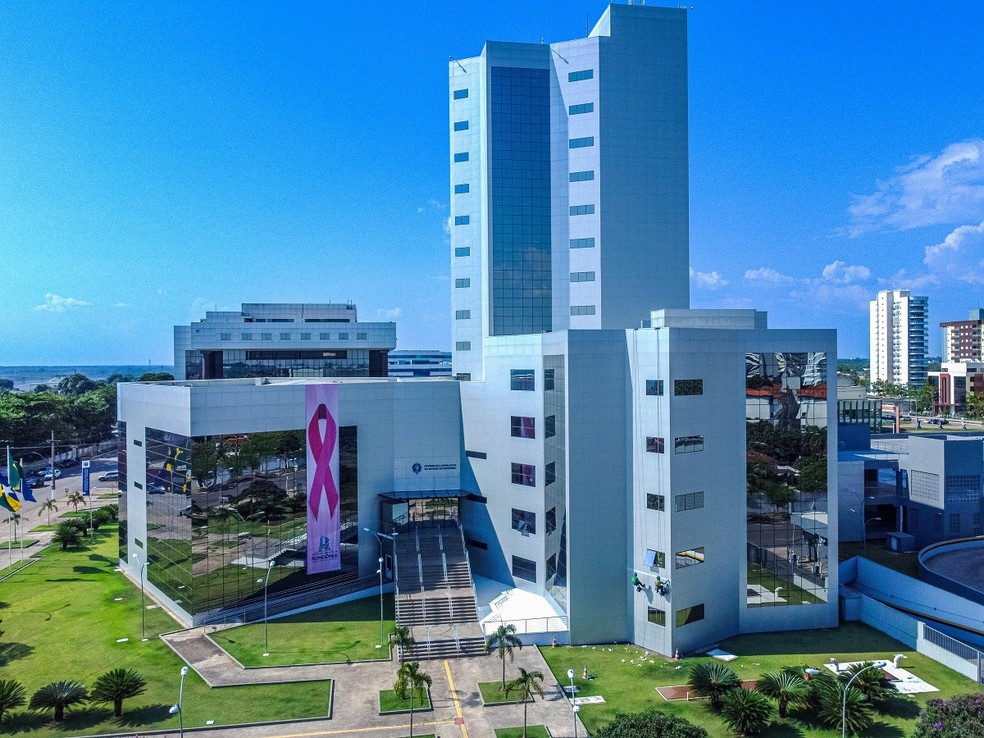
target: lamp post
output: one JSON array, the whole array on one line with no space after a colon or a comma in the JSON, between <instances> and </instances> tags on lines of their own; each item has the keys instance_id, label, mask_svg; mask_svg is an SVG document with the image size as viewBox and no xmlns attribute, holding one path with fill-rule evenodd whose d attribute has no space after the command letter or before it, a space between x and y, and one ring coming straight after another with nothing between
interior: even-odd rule
<instances>
[{"instance_id":1,"label":"lamp post","mask_svg":"<svg viewBox=\"0 0 984 738\"><path fill-rule=\"evenodd\" d=\"M273 562L268 562L267 572L265 578L257 580L257 583L263 583L264 587L264 650L263 657L269 656L268 637L268 586L270 574L272 572Z\"/></svg>"},{"instance_id":2,"label":"lamp post","mask_svg":"<svg viewBox=\"0 0 984 738\"><path fill-rule=\"evenodd\" d=\"M180 681L178 702L169 709L170 714L177 714L179 718L179 734L180 738L183 738L183 686L185 677L189 670L189 666L183 666L180 671Z\"/></svg>"},{"instance_id":3,"label":"lamp post","mask_svg":"<svg viewBox=\"0 0 984 738\"><path fill-rule=\"evenodd\" d=\"M575 692L574 679L575 673L573 669L569 668L567 672L567 675L570 681L571 699L573 723L574 738L577 738L577 715L580 708L575 702Z\"/></svg>"},{"instance_id":4,"label":"lamp post","mask_svg":"<svg viewBox=\"0 0 984 738\"><path fill-rule=\"evenodd\" d=\"M842 738L846 738L846 709L847 695L851 684L865 671L872 668L884 668L888 663L884 661L877 661L857 671L847 682L842 689L842 718L841 722L842 728Z\"/></svg>"},{"instance_id":5,"label":"lamp post","mask_svg":"<svg viewBox=\"0 0 984 738\"><path fill-rule=\"evenodd\" d=\"M140 564L138 554L134 552L132 556L140 565L141 600L141 641L147 641L145 634L145 614L146 610L145 605L145 599L144 576L146 567L148 562L146 560Z\"/></svg>"},{"instance_id":6,"label":"lamp post","mask_svg":"<svg viewBox=\"0 0 984 738\"><path fill-rule=\"evenodd\" d=\"M395 555L396 532L392 535L371 530L364 526L363 530L376 536L380 550L378 561L379 567L377 573L380 579L379 589L380 607L380 642L376 647L381 649L384 644L384 608L383 585L384 562L383 551L383 539L387 539L391 541L393 546L394 559Z\"/></svg>"}]
</instances>

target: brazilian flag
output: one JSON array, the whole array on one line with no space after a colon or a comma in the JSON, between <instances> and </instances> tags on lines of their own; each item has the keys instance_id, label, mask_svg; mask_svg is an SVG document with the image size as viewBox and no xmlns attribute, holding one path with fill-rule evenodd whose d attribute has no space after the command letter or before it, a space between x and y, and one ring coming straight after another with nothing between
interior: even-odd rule
<instances>
[{"instance_id":1,"label":"brazilian flag","mask_svg":"<svg viewBox=\"0 0 984 738\"><path fill-rule=\"evenodd\" d=\"M0 491L0 505L12 513L17 513L22 506L22 504L16 496L16 495L8 491L6 487L3 487L3 491Z\"/></svg>"}]
</instances>

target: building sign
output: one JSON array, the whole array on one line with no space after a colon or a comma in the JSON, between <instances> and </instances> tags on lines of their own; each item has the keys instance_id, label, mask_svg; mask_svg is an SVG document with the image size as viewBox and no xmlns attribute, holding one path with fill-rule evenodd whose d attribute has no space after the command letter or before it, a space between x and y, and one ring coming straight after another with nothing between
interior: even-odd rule
<instances>
[{"instance_id":1,"label":"building sign","mask_svg":"<svg viewBox=\"0 0 984 738\"><path fill-rule=\"evenodd\" d=\"M341 569L340 550L340 500L339 477L338 384L310 384L305 387L306 394L307 468L308 502L307 507L307 572L312 574Z\"/></svg>"},{"instance_id":2,"label":"building sign","mask_svg":"<svg viewBox=\"0 0 984 738\"><path fill-rule=\"evenodd\" d=\"M85 497L90 495L90 461L85 459L82 463L82 475L81 479L82 487L82 493Z\"/></svg>"}]
</instances>

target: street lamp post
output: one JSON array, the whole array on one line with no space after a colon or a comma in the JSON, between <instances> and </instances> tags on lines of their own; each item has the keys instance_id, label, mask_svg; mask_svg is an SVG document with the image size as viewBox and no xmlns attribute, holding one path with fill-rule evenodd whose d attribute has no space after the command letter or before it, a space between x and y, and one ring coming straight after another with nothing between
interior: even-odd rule
<instances>
[{"instance_id":1,"label":"street lamp post","mask_svg":"<svg viewBox=\"0 0 984 738\"><path fill-rule=\"evenodd\" d=\"M846 706L848 690L853 682L865 671L872 668L884 668L888 663L884 661L877 661L857 671L847 682L842 688L842 718L841 722L842 728L842 738L846 738Z\"/></svg>"},{"instance_id":2,"label":"street lamp post","mask_svg":"<svg viewBox=\"0 0 984 738\"><path fill-rule=\"evenodd\" d=\"M178 702L169 709L170 714L177 714L179 718L179 734L180 738L183 738L183 686L185 677L189 670L188 666L181 667L180 676L180 681Z\"/></svg>"},{"instance_id":3,"label":"street lamp post","mask_svg":"<svg viewBox=\"0 0 984 738\"><path fill-rule=\"evenodd\" d=\"M577 716L580 708L575 702L575 688L574 681L575 673L573 669L569 668L567 672L567 675L570 681L571 700L572 710L573 724L574 738L577 738Z\"/></svg>"},{"instance_id":4,"label":"street lamp post","mask_svg":"<svg viewBox=\"0 0 984 738\"><path fill-rule=\"evenodd\" d=\"M273 562L268 562L267 572L265 578L257 580L257 584L263 583L264 587L264 644L265 644L263 656L269 656L268 635L268 586L270 574L272 572Z\"/></svg>"},{"instance_id":5,"label":"street lamp post","mask_svg":"<svg viewBox=\"0 0 984 738\"><path fill-rule=\"evenodd\" d=\"M376 536L379 544L380 552L378 559L378 563L379 567L377 572L380 579L379 589L380 605L380 642L376 648L382 648L384 644L384 608L383 585L384 562L383 551L383 539L387 539L391 541L393 545L394 559L395 553L396 533L390 535L372 530L365 526L363 530Z\"/></svg>"},{"instance_id":6,"label":"street lamp post","mask_svg":"<svg viewBox=\"0 0 984 738\"><path fill-rule=\"evenodd\" d=\"M141 600L141 641L147 641L145 634L145 614L146 610L145 603L145 595L144 580L145 570L148 562L146 560L141 563L139 559L138 554L134 552L132 556L140 565Z\"/></svg>"}]
</instances>

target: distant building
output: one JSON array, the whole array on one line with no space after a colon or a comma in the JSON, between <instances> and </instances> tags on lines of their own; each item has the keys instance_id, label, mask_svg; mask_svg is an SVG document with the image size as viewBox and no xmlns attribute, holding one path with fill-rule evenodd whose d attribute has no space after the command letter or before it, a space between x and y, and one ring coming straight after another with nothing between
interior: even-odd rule
<instances>
[{"instance_id":1,"label":"distant building","mask_svg":"<svg viewBox=\"0 0 984 738\"><path fill-rule=\"evenodd\" d=\"M945 322L939 324L943 330L943 362L984 362L984 308L971 309L968 320Z\"/></svg>"},{"instance_id":2,"label":"distant building","mask_svg":"<svg viewBox=\"0 0 984 738\"><path fill-rule=\"evenodd\" d=\"M174 351L175 379L180 380L263 377L378 377L387 375L388 353L396 346L396 328L393 322L359 323L355 304L243 304L241 311L207 312L204 320L185 326L174 326Z\"/></svg>"},{"instance_id":3,"label":"distant building","mask_svg":"<svg viewBox=\"0 0 984 738\"><path fill-rule=\"evenodd\" d=\"M870 383L882 381L894 384L919 386L926 383L928 375L928 298L924 296L914 296L907 290L885 290L878 293L875 300L870 302Z\"/></svg>"},{"instance_id":4,"label":"distant building","mask_svg":"<svg viewBox=\"0 0 984 738\"><path fill-rule=\"evenodd\" d=\"M420 351L408 350L398 350L389 352L388 363L388 377L425 377L450 376L452 368L451 353L437 350L424 350Z\"/></svg>"},{"instance_id":5,"label":"distant building","mask_svg":"<svg viewBox=\"0 0 984 738\"><path fill-rule=\"evenodd\" d=\"M954 361L942 363L940 372L929 372L929 381L935 386L937 398L935 405L935 412L949 415L964 414L967 409L967 398L970 393L984 393L984 361Z\"/></svg>"}]
</instances>

